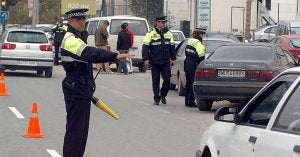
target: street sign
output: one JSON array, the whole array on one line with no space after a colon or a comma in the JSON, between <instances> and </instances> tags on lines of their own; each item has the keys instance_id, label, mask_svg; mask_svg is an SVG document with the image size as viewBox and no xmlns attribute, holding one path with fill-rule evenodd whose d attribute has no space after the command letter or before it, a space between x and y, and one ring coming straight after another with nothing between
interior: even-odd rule
<instances>
[{"instance_id":1,"label":"street sign","mask_svg":"<svg viewBox=\"0 0 300 157\"><path fill-rule=\"evenodd\" d=\"M8 11L1 11L0 14L1 24L7 24L9 16L9 15Z\"/></svg>"}]
</instances>

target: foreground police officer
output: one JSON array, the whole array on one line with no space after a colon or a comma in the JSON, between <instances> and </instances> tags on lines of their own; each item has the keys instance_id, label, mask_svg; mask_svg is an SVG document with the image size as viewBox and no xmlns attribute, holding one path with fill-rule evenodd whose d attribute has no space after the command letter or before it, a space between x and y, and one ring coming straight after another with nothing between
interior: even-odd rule
<instances>
[{"instance_id":1,"label":"foreground police officer","mask_svg":"<svg viewBox=\"0 0 300 157\"><path fill-rule=\"evenodd\" d=\"M62 85L66 107L67 114L66 131L64 139L63 152L63 157L83 157L87 140L88 134L91 101L95 88L95 83L93 78L92 63L108 62L112 62L118 59L124 61L127 57L131 57L134 55L126 54L119 54L101 49L90 47L86 44L88 35L84 29L85 27L85 13L89 9L74 9L65 13L68 20L68 28L66 33L64 36L61 47L62 59L62 63L63 67L66 72L66 76L63 81Z\"/></svg>"},{"instance_id":2,"label":"foreground police officer","mask_svg":"<svg viewBox=\"0 0 300 157\"><path fill-rule=\"evenodd\" d=\"M185 106L188 107L196 107L194 94L193 91L193 87L192 87L194 80L195 72L198 65L205 57L205 48L202 44L202 39L205 33L205 30L201 29L198 28L193 31L192 36L187 42L187 45L185 49L185 53L186 57L184 61L184 69L186 77L186 87L185 102Z\"/></svg>"},{"instance_id":3,"label":"foreground police officer","mask_svg":"<svg viewBox=\"0 0 300 157\"><path fill-rule=\"evenodd\" d=\"M175 64L176 57L175 50L174 39L172 34L165 26L166 21L165 17L157 17L156 20L156 26L152 30L147 33L145 37L144 42L142 49L143 60L146 65L151 64L152 85L154 96L154 105L159 105L160 99L163 104L167 104L166 97L170 87L171 68L171 64ZM164 80L163 81L161 89L160 88L160 74Z\"/></svg>"}]
</instances>

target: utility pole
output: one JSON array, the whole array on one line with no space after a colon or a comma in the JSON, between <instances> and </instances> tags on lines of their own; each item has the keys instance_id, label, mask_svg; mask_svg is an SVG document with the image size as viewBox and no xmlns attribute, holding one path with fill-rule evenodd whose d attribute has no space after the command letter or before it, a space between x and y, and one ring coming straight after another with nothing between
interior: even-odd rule
<instances>
[{"instance_id":1,"label":"utility pole","mask_svg":"<svg viewBox=\"0 0 300 157\"><path fill-rule=\"evenodd\" d=\"M245 34L245 40L249 41L251 38L250 28L251 20L251 6L252 0L247 0L246 3L246 19Z\"/></svg>"}]
</instances>

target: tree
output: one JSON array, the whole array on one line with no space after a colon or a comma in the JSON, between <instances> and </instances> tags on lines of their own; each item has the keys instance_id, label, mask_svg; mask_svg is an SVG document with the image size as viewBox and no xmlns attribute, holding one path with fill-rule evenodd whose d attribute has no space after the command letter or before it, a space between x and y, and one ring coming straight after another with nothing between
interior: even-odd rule
<instances>
[{"instance_id":1,"label":"tree","mask_svg":"<svg viewBox=\"0 0 300 157\"><path fill-rule=\"evenodd\" d=\"M39 23L56 23L56 18L59 16L63 16L60 14L61 6L61 0L50 0L52 1L46 0L39 0ZM23 25L26 24L30 24L32 23L32 19L29 17L28 8L27 10L28 5L28 3L27 5L28 0L20 0L16 2L18 3L9 3L11 4L9 8L9 23L14 24L19 24Z\"/></svg>"},{"instance_id":2,"label":"tree","mask_svg":"<svg viewBox=\"0 0 300 157\"><path fill-rule=\"evenodd\" d=\"M154 25L156 16L157 17L162 16L164 15L163 11L164 5L164 0L129 0L129 6L134 14L135 16L142 17L146 18L150 24L150 25Z\"/></svg>"}]
</instances>

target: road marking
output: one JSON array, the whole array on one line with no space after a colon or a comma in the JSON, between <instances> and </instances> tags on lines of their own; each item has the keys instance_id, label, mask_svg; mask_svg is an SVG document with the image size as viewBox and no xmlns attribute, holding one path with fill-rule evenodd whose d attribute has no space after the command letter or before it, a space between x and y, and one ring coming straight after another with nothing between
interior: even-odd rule
<instances>
[{"instance_id":1,"label":"road marking","mask_svg":"<svg viewBox=\"0 0 300 157\"><path fill-rule=\"evenodd\" d=\"M121 95L129 99L134 99L134 98L128 95Z\"/></svg>"},{"instance_id":2,"label":"road marking","mask_svg":"<svg viewBox=\"0 0 300 157\"><path fill-rule=\"evenodd\" d=\"M16 117L20 119L24 119L24 116L14 107L8 107L16 116Z\"/></svg>"},{"instance_id":3,"label":"road marking","mask_svg":"<svg viewBox=\"0 0 300 157\"><path fill-rule=\"evenodd\" d=\"M150 105L152 105L143 101L137 101L138 104Z\"/></svg>"},{"instance_id":4,"label":"road marking","mask_svg":"<svg viewBox=\"0 0 300 157\"><path fill-rule=\"evenodd\" d=\"M163 113L169 114L171 112L158 108L154 108L157 110Z\"/></svg>"},{"instance_id":5,"label":"road marking","mask_svg":"<svg viewBox=\"0 0 300 157\"><path fill-rule=\"evenodd\" d=\"M55 150L47 149L46 149L49 154L53 157L61 157Z\"/></svg>"},{"instance_id":6,"label":"road marking","mask_svg":"<svg viewBox=\"0 0 300 157\"><path fill-rule=\"evenodd\" d=\"M111 90L111 92L116 94L120 94L121 92L115 90Z\"/></svg>"}]
</instances>

